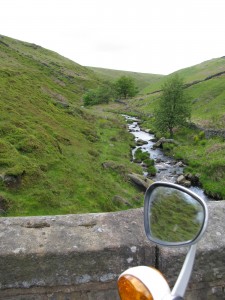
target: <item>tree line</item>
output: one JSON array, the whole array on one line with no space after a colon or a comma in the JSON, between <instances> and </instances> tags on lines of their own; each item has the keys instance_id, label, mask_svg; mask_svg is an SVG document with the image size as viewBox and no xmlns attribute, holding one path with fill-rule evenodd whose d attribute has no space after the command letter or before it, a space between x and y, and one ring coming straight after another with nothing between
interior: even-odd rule
<instances>
[{"instance_id":1,"label":"tree line","mask_svg":"<svg viewBox=\"0 0 225 300\"><path fill-rule=\"evenodd\" d=\"M156 109L154 111L153 123L157 131L164 133L168 132L171 138L173 137L174 129L181 126L185 126L190 121L191 113L191 105L190 100L184 92L184 84L182 79L176 74L174 76L170 77L166 80L162 86L162 91L158 101ZM118 80L113 83L108 83L95 89L88 90L83 97L85 107L86 106L95 105L97 104L108 103L114 99L118 98L121 99L125 99L136 96L138 92L138 89L133 78L126 76L121 76Z\"/></svg>"},{"instance_id":2,"label":"tree line","mask_svg":"<svg viewBox=\"0 0 225 300\"><path fill-rule=\"evenodd\" d=\"M119 78L113 83L108 82L104 85L100 86L99 87L95 89L91 89L86 92L83 97L84 105L87 106L105 103L109 103L111 101L116 99L117 98L122 99L122 98L126 99L129 97L134 97L138 92L138 88L136 87L134 79L128 76L122 76Z\"/></svg>"}]
</instances>

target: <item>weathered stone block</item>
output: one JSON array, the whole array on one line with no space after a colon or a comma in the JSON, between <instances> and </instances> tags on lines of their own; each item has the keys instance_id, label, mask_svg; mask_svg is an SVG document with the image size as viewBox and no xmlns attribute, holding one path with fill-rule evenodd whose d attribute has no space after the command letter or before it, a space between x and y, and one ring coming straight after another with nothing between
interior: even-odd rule
<instances>
[{"instance_id":1,"label":"weathered stone block","mask_svg":"<svg viewBox=\"0 0 225 300\"><path fill-rule=\"evenodd\" d=\"M116 283L118 276L129 267L140 265L146 265L157 266L167 279L172 288L182 266L187 250L186 248L159 248L148 242L145 236L143 225L143 209L135 209L121 212L92 214L39 217L9 218L0 218L0 300L119 300ZM207 299L214 300L225 299L225 225L224 221L225 211L225 201L208 202L209 212L209 225L206 233L198 247L196 259L192 276L186 295L186 300L203 300Z\"/></svg>"},{"instance_id":2,"label":"weathered stone block","mask_svg":"<svg viewBox=\"0 0 225 300\"><path fill-rule=\"evenodd\" d=\"M143 228L143 211L140 209L114 213L74 215L21 218L0 218L0 234L1 238L0 251L0 299L54 299L47 295L55 295L57 300L65 294L68 299L115 299L116 289L116 281L120 273L132 266L149 264L153 266L155 258L155 248L147 242ZM107 296L108 290L114 290ZM106 296L101 298L98 293ZM73 293L78 295L71 298Z\"/></svg>"}]
</instances>

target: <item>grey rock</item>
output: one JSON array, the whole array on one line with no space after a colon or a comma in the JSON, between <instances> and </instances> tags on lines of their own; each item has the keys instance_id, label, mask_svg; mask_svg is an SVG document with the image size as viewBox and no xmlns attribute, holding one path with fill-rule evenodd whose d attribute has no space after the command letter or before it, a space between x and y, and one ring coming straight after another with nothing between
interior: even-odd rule
<instances>
[{"instance_id":1,"label":"grey rock","mask_svg":"<svg viewBox=\"0 0 225 300\"><path fill-rule=\"evenodd\" d=\"M141 139L138 139L136 142L137 147L138 146L141 146L145 144L148 144L148 142Z\"/></svg>"},{"instance_id":2,"label":"grey rock","mask_svg":"<svg viewBox=\"0 0 225 300\"><path fill-rule=\"evenodd\" d=\"M148 178L145 177L145 176L133 173L132 174L128 174L128 176L132 181L133 182L141 188L145 190L154 182Z\"/></svg>"}]
</instances>

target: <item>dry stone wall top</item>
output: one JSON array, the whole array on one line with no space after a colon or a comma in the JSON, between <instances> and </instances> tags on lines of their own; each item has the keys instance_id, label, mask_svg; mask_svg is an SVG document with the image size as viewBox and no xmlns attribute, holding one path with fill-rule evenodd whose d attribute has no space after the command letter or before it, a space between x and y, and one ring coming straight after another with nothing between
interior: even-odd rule
<instances>
[{"instance_id":1,"label":"dry stone wall top","mask_svg":"<svg viewBox=\"0 0 225 300\"><path fill-rule=\"evenodd\" d=\"M158 264L159 269L164 273L172 287L181 266L187 249L157 248L146 239L143 226L143 209L133 209L122 212L42 217L0 218L0 299L9 300L46 300L77 299L81 300L114 299L119 299L116 286L116 282L120 273L130 267L138 265L149 265L154 266ZM225 212L225 201L208 202L209 212L209 226L203 240L199 243L194 271L187 293L186 299L225 299L225 224L224 220Z\"/></svg>"}]
</instances>

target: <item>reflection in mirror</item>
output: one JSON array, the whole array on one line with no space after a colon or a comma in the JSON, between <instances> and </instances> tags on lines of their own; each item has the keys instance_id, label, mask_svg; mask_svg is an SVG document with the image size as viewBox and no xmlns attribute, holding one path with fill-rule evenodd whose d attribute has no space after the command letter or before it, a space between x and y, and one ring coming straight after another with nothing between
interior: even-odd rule
<instances>
[{"instance_id":1,"label":"reflection in mirror","mask_svg":"<svg viewBox=\"0 0 225 300\"><path fill-rule=\"evenodd\" d=\"M204 220L204 210L201 204L194 198L188 194L180 190L174 188L163 186L157 186L153 191L150 196L149 219L150 234L153 239L161 240L161 241L170 243L187 242L195 239L202 227Z\"/></svg>"}]
</instances>

